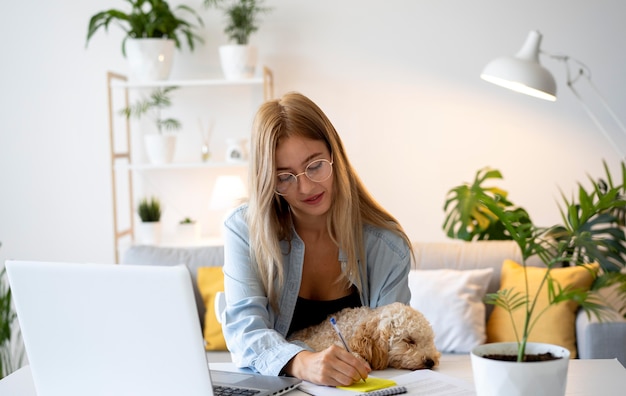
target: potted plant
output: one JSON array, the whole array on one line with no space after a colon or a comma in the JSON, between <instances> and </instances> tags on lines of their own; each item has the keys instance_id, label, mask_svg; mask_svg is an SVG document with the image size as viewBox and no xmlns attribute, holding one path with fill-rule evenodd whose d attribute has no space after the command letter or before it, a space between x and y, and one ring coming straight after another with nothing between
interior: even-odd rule
<instances>
[{"instance_id":1,"label":"potted plant","mask_svg":"<svg viewBox=\"0 0 626 396\"><path fill-rule=\"evenodd\" d=\"M156 164L164 164L172 162L174 156L176 144L176 135L164 132L178 130L183 126L177 119L171 118L163 118L162 111L171 106L172 100L169 94L178 87L155 88L147 98L140 99L136 103L121 110L120 113L128 118L133 117L139 119L146 115L153 121L157 130L157 134L144 134L144 140L147 154L151 163Z\"/></svg>"},{"instance_id":2,"label":"potted plant","mask_svg":"<svg viewBox=\"0 0 626 396\"><path fill-rule=\"evenodd\" d=\"M262 6L263 0L205 0L204 2L206 7L215 7L223 11L227 20L224 32L233 44L220 46L219 50L222 69L226 78L233 80L249 78L253 77L256 69L257 55L256 48L249 43L249 39L252 33L258 31L259 25L259 14L270 11L270 8Z\"/></svg>"},{"instance_id":3,"label":"potted plant","mask_svg":"<svg viewBox=\"0 0 626 396\"><path fill-rule=\"evenodd\" d=\"M86 46L95 33L102 28L107 31L110 24L114 22L126 33L122 42L122 55L128 59L132 78L139 80L163 80L168 78L171 70L174 47L181 49L183 38L192 52L196 42L203 42L202 38L194 31L198 26L182 17L176 15L175 12L184 12L195 19L198 25L203 27L203 21L193 9L186 5L179 5L172 10L166 0L125 0L131 7L130 11L111 9L99 12L90 18L87 35Z\"/></svg>"},{"instance_id":4,"label":"potted plant","mask_svg":"<svg viewBox=\"0 0 626 396\"><path fill-rule=\"evenodd\" d=\"M161 225L160 221L161 217L161 204L158 198L154 197L149 198L144 198L140 200L137 209L137 213L142 221L138 226L138 239L140 243L146 244L157 245L160 243L161 229Z\"/></svg>"},{"instance_id":5,"label":"potted plant","mask_svg":"<svg viewBox=\"0 0 626 396\"><path fill-rule=\"evenodd\" d=\"M193 242L197 241L200 237L200 228L198 223L193 219L189 217L186 217L179 221L178 228L178 236L181 242Z\"/></svg>"},{"instance_id":6,"label":"potted plant","mask_svg":"<svg viewBox=\"0 0 626 396\"><path fill-rule=\"evenodd\" d=\"M465 189L457 187L450 190L445 208L456 202L454 209L448 211L444 225L448 227L458 219L466 220L456 230L477 228L471 216L462 216L460 212L479 213L491 222L498 222L505 232L519 247L522 254L521 269L524 281L519 289L503 289L487 296L486 302L501 308L510 317L516 338L515 342L486 344L473 349L471 356L477 395L500 394L531 394L564 394L569 354L565 347L529 342L529 336L548 308L561 303L574 302L590 314L602 318L603 306L593 293L585 289L561 285L553 273L562 266L576 266L594 275L595 288L621 282L622 289L626 284L623 274L619 272L625 267L622 258L626 251L626 244L623 227L615 213L623 213L626 203L622 195L624 187L593 181L591 193L579 186L578 201L564 199L564 207L560 208L563 224L545 228L534 225L526 211L511 204L502 189L481 187L481 182L491 177L501 178L499 172L488 169L478 171L473 188ZM526 260L533 256L539 257L545 266L536 283L531 283ZM553 360L528 363L549 351ZM516 323L514 315L521 311L521 323ZM599 276L595 274L592 262L600 267ZM481 231L474 233L475 239L483 235ZM512 386L510 382L518 380L519 384ZM610 174L605 164L607 175L611 181ZM626 172L622 164L622 170L626 178ZM499 382L497 378L508 378ZM472 193L459 194L464 191ZM492 359L513 360L500 361Z\"/></svg>"}]
</instances>

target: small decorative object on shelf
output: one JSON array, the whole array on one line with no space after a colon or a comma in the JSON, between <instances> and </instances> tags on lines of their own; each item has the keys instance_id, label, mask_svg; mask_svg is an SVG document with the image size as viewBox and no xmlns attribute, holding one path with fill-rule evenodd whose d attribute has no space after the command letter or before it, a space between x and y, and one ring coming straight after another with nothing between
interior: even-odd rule
<instances>
[{"instance_id":1,"label":"small decorative object on shelf","mask_svg":"<svg viewBox=\"0 0 626 396\"><path fill-rule=\"evenodd\" d=\"M258 30L258 15L264 12L268 12L270 8L262 6L263 0L205 0L204 3L206 7L215 7L220 9L224 12L227 22L224 31L230 41L236 44L220 46L219 50L221 65L226 79L232 80L252 78L255 72L257 57L257 52L255 47L249 44L249 39L250 35Z\"/></svg>"},{"instance_id":2,"label":"small decorative object on shelf","mask_svg":"<svg viewBox=\"0 0 626 396\"><path fill-rule=\"evenodd\" d=\"M201 147L201 158L204 162L208 161L210 157L210 153L208 144L205 142L204 142Z\"/></svg>"},{"instance_id":3,"label":"small decorative object on shelf","mask_svg":"<svg viewBox=\"0 0 626 396\"><path fill-rule=\"evenodd\" d=\"M194 30L199 27L173 13L182 10L195 19L199 26L203 26L203 22L195 10L185 5L178 5L172 10L166 0L126 0L133 8L128 12L116 9L111 9L97 13L90 18L87 35L86 46L94 34L101 28L108 32L108 26L113 21L127 33L122 40L122 55L128 59L132 78L140 81L163 80L168 78L170 73L174 47L181 48L181 35L193 52L195 42L203 42L202 38Z\"/></svg>"},{"instance_id":4,"label":"small decorative object on shelf","mask_svg":"<svg viewBox=\"0 0 626 396\"><path fill-rule=\"evenodd\" d=\"M210 155L209 144L212 132L213 126L213 122L209 121L209 126L205 129L201 119L198 119L199 129L202 139L201 154L201 158L203 162L209 161Z\"/></svg>"},{"instance_id":5,"label":"small decorative object on shelf","mask_svg":"<svg viewBox=\"0 0 626 396\"><path fill-rule=\"evenodd\" d=\"M247 160L247 151L246 147L247 139L236 140L238 139L227 139L226 161L231 162L243 162Z\"/></svg>"},{"instance_id":6,"label":"small decorative object on shelf","mask_svg":"<svg viewBox=\"0 0 626 396\"><path fill-rule=\"evenodd\" d=\"M137 238L139 243L153 245L159 245L161 238L161 225L160 221L161 215L161 204L158 198L152 196L150 199L144 198L140 200L137 210L137 212L141 220L137 228Z\"/></svg>"}]
</instances>

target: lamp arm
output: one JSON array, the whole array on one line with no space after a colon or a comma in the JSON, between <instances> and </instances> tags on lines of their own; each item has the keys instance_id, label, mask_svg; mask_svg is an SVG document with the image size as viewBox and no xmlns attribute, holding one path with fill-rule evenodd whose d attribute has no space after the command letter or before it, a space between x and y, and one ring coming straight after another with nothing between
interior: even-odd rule
<instances>
[{"instance_id":1,"label":"lamp arm","mask_svg":"<svg viewBox=\"0 0 626 396\"><path fill-rule=\"evenodd\" d=\"M600 121L596 115L586 103L575 87L580 78L585 78L592 89L599 99L600 102L620 128L622 133L626 136L626 127L613 110L591 79L591 71L586 65L579 61L566 55L557 55L541 51L541 53L546 55L553 59L563 62L565 64L567 80L566 82L568 87L579 102L587 114L620 156L620 158L625 158L624 154L617 144ZM570 65L575 62L577 72L573 74Z\"/></svg>"},{"instance_id":2,"label":"lamp arm","mask_svg":"<svg viewBox=\"0 0 626 396\"><path fill-rule=\"evenodd\" d=\"M603 134L613 147L615 151L619 154L620 158L625 158L624 154L619 148L617 144L608 132L604 127L588 105L584 101L581 96L576 90L573 85L568 83L568 86L572 92L596 126ZM601 103L606 107L609 112L620 126L622 129L622 133L623 131L626 135L626 131L620 121L616 117L613 112L605 101L601 98ZM592 86L591 81L589 81Z\"/></svg>"}]
</instances>

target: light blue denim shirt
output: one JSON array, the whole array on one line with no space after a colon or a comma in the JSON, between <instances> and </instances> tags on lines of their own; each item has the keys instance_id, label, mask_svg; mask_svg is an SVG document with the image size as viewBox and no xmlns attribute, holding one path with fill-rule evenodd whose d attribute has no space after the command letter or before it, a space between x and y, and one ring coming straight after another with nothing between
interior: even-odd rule
<instances>
[{"instance_id":1,"label":"light blue denim shirt","mask_svg":"<svg viewBox=\"0 0 626 396\"><path fill-rule=\"evenodd\" d=\"M288 342L285 338L290 326L299 291L303 267L305 246L294 230L290 249L287 241L280 242L284 252L283 263L285 282L279 297L280 313L276 313L270 306L261 281L256 271L256 264L252 263L249 251L249 230L244 215L248 205L237 208L224 222L224 264L226 307L223 325L225 339L235 364L240 367L248 367L264 375L279 375L286 364L299 352L311 349L301 342ZM408 283L408 275L410 268L410 250L404 240L392 232L371 226L363 226L368 274L359 273L364 287L360 294L362 305L377 307L395 302L410 303L410 294ZM345 255L340 251L339 262L347 262Z\"/></svg>"}]
</instances>

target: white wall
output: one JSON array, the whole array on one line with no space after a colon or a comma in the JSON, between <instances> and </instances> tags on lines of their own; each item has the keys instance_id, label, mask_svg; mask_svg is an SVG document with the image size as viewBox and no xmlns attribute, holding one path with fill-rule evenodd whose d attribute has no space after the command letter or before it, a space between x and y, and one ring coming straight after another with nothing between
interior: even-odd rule
<instances>
[{"instance_id":1,"label":"white wall","mask_svg":"<svg viewBox=\"0 0 626 396\"><path fill-rule=\"evenodd\" d=\"M527 209L537 223L548 225L559 220L557 205L560 187L569 195L579 180L602 175L602 158L606 159L617 176L619 158L566 89L562 65L542 57L542 61L558 79L560 98L553 104L509 92L486 83L477 77L485 64L494 57L516 53L530 29L538 29L544 34L543 50L567 54L584 62L593 72L594 81L621 118L626 119L626 52L624 48L626 4L618 0L568 0L509 2L494 0L341 0L267 0L274 10L264 18L261 30L252 40L260 49L261 62L274 69L277 95L295 89L311 97L325 110L341 134L354 165L376 198L400 219L412 239L443 240L443 206L447 189L472 179L477 169L488 165L502 170L505 180L498 185L508 190L513 201ZM85 50L86 26L91 14L110 7L125 8L123 1L41 1L12 2L0 28L4 49L0 77L0 258L110 262L113 257L108 131L105 71L128 71L119 50L121 31L113 25L107 35L100 31ZM188 1L204 15L206 44L191 54L185 49L176 60L172 78L214 76L219 73L216 47L224 41L220 14L202 9L200 0ZM612 123L610 131L620 138L621 149L626 150L626 142Z\"/></svg>"}]
</instances>

